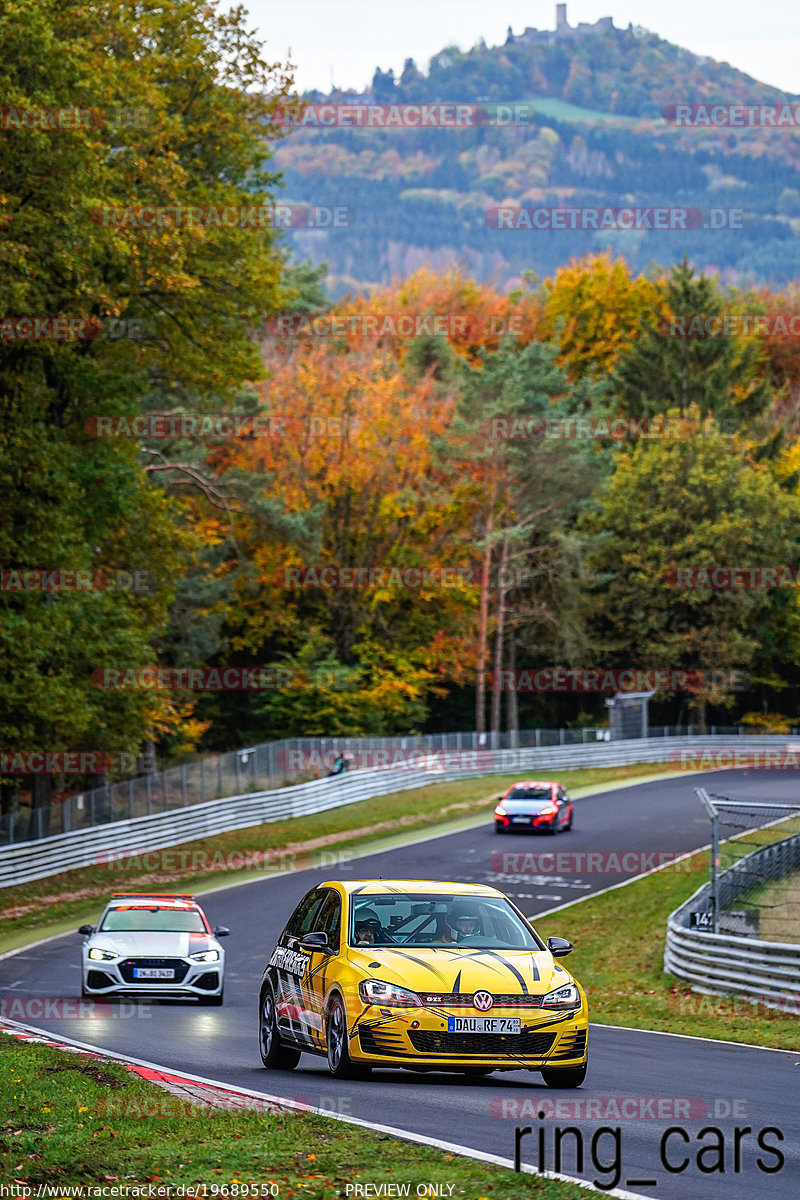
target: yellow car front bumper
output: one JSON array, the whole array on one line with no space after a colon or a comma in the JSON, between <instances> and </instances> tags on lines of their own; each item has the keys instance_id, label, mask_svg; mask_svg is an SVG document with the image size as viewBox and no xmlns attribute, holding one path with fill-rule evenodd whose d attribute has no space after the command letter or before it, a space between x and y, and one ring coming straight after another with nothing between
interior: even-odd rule
<instances>
[{"instance_id":1,"label":"yellow car front bumper","mask_svg":"<svg viewBox=\"0 0 800 1200\"><path fill-rule=\"evenodd\" d=\"M537 1069L551 1065L562 1067L579 1067L587 1060L588 1014L584 1004L580 1009L561 1012L504 1007L492 1009L491 1017L520 1018L520 1033L449 1032L448 1017L476 1016L474 1009L456 1008L400 1008L364 1007L358 1017L350 1022L349 1054L353 1060L373 1065L452 1068Z\"/></svg>"}]
</instances>

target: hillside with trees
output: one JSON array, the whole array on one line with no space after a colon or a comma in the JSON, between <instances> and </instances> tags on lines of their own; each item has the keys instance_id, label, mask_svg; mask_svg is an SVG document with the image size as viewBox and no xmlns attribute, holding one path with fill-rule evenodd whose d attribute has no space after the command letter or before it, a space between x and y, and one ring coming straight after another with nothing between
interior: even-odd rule
<instances>
[{"instance_id":1,"label":"hillside with trees","mask_svg":"<svg viewBox=\"0 0 800 1200\"><path fill-rule=\"evenodd\" d=\"M503 47L443 48L423 71L409 58L399 78L377 67L369 92L308 93L304 104L359 102L386 105L457 102L485 105L491 119L473 128L444 129L312 127L299 116L275 156L293 200L352 206L357 215L353 228L294 232L291 236L297 255L329 264L328 286L337 296L354 287L384 284L424 267L461 270L502 290L515 286L524 270L547 274L572 257L609 250L641 272L654 262L667 265L686 254L698 269L718 271L727 282L783 284L800 270L800 121L784 128L678 127L662 115L674 104L783 105L797 100L728 66L697 56L643 29L596 29L568 39L513 37ZM487 227L486 212L497 205L618 207L628 205L700 208L704 217L698 227L683 231L504 231ZM514 104L524 107L525 123L516 124L508 117ZM498 104L505 122L496 124Z\"/></svg>"}]
</instances>

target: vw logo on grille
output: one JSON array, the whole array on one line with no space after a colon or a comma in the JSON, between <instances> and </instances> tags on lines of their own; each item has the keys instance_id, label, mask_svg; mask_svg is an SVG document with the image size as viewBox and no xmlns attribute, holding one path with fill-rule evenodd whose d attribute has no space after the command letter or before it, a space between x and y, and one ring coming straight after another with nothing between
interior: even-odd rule
<instances>
[{"instance_id":1,"label":"vw logo on grille","mask_svg":"<svg viewBox=\"0 0 800 1200\"><path fill-rule=\"evenodd\" d=\"M473 1001L474 1007L480 1011L485 1012L489 1010L493 1004L493 998L491 994L485 991L479 991L474 994Z\"/></svg>"}]
</instances>

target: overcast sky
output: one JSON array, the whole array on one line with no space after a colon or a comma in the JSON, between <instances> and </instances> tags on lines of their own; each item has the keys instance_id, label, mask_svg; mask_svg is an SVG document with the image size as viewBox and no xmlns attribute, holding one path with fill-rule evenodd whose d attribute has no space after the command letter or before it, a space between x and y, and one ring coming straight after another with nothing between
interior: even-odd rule
<instances>
[{"instance_id":1,"label":"overcast sky","mask_svg":"<svg viewBox=\"0 0 800 1200\"><path fill-rule=\"evenodd\" d=\"M425 68L430 57L450 43L469 50L482 36L489 46L503 43L509 23L517 35L527 26L543 29L555 28L555 3L548 0L506 0L502 3L479 0L243 0L255 26L267 42L271 59L285 59L291 50L299 91L315 87L329 92L332 79L338 87L364 88L371 80L375 67L400 71L407 56L413 57L419 66ZM729 63L757 79L795 94L800 93L800 0L770 0L758 4L751 0L673 0L668 6L656 0L569 0L567 14L570 25L611 15L617 28L638 24L698 54Z\"/></svg>"}]
</instances>

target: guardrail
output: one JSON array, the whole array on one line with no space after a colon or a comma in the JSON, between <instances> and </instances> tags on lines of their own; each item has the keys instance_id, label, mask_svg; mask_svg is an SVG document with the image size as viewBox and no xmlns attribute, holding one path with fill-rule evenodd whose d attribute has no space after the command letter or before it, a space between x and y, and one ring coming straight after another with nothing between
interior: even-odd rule
<instances>
[{"instance_id":1,"label":"guardrail","mask_svg":"<svg viewBox=\"0 0 800 1200\"><path fill-rule=\"evenodd\" d=\"M668 917L664 961L664 970L692 985L693 990L708 993L734 993L758 1000L770 1007L784 1008L796 1015L800 1009L800 945L763 941L755 938L707 932L689 928L691 911L706 911L712 900L712 887L709 881ZM760 869L769 867L771 879L797 870L800 865L800 833L760 849L744 857L718 877L718 902L722 911L753 886L753 877Z\"/></svg>"},{"instance_id":2,"label":"guardrail","mask_svg":"<svg viewBox=\"0 0 800 1200\"><path fill-rule=\"evenodd\" d=\"M235 794L275 789L329 771L339 753L352 754L360 767L380 766L382 757L388 760L400 753L520 749L595 743L610 738L609 728L560 728L478 733L474 732L361 738L298 738L259 744L55 799L49 805L0 813L0 846L17 843L197 804ZM690 726L649 726L648 738L673 738L702 735ZM746 732L743 726L711 726L710 736L737 735L744 739L760 735Z\"/></svg>"},{"instance_id":3,"label":"guardrail","mask_svg":"<svg viewBox=\"0 0 800 1200\"><path fill-rule=\"evenodd\" d=\"M45 806L0 814L0 845L17 843L188 806L243 793L269 790L329 774L339 754L353 755L359 767L379 767L397 756L429 752L515 749L589 743L609 738L609 729L560 729L478 734L474 732L358 738L295 738L260 744L65 796Z\"/></svg>"},{"instance_id":4,"label":"guardrail","mask_svg":"<svg viewBox=\"0 0 800 1200\"><path fill-rule=\"evenodd\" d=\"M312 813L395 792L468 777L516 772L536 775L570 769L668 761L689 754L690 765L698 765L702 754L729 751L732 766L740 752L786 751L787 738L760 735L749 738L729 737L652 738L592 745L513 750L478 750L467 753L422 756L420 768L397 767L377 770L357 770L280 789L249 793L74 831L0 848L0 888L27 882L67 870L105 862L113 855L138 855L208 836Z\"/></svg>"}]
</instances>

